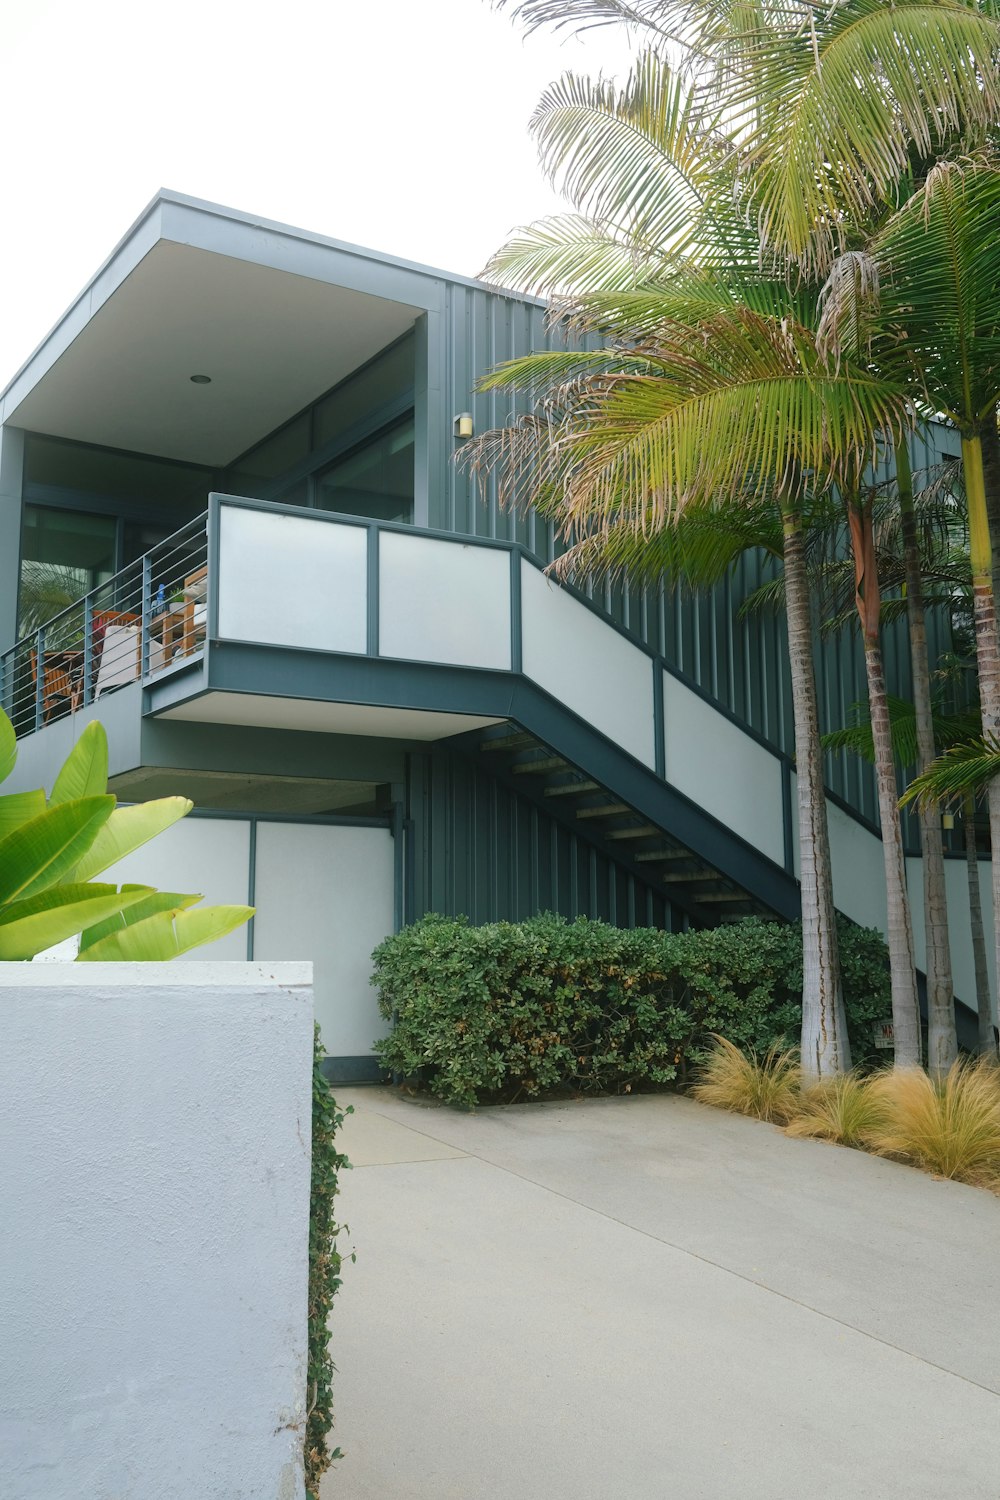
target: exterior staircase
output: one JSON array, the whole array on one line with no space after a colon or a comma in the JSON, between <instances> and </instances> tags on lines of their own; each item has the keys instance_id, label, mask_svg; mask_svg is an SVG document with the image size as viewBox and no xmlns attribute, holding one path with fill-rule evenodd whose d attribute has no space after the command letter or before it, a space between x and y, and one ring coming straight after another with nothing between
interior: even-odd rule
<instances>
[{"instance_id":1,"label":"exterior staircase","mask_svg":"<svg viewBox=\"0 0 1000 1500\"><path fill-rule=\"evenodd\" d=\"M518 725L511 722L483 731L464 747L486 761L496 778L592 843L647 885L659 890L681 912L690 926L713 926L756 915L774 918L776 912L631 806L627 801Z\"/></svg>"}]
</instances>

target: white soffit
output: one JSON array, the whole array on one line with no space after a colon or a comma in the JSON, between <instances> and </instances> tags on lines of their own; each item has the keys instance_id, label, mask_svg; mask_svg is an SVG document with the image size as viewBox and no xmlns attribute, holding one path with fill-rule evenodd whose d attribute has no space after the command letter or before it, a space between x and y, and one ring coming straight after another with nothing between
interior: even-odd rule
<instances>
[{"instance_id":1,"label":"white soffit","mask_svg":"<svg viewBox=\"0 0 1000 1500\"><path fill-rule=\"evenodd\" d=\"M319 281L166 240L159 240L6 419L14 425L55 436L222 467L413 326L418 309ZM193 373L211 376L210 385L191 384Z\"/></svg>"},{"instance_id":2,"label":"white soffit","mask_svg":"<svg viewBox=\"0 0 1000 1500\"><path fill-rule=\"evenodd\" d=\"M157 718L367 736L430 741L502 722L499 718L247 694L212 692L159 713Z\"/></svg>"}]
</instances>

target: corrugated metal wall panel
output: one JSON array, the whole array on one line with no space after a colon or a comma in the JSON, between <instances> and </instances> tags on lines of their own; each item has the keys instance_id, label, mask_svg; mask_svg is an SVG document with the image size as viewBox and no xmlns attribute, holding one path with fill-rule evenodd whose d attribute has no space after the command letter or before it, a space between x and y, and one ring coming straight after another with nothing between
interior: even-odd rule
<instances>
[{"instance_id":1,"label":"corrugated metal wall panel","mask_svg":"<svg viewBox=\"0 0 1000 1500\"><path fill-rule=\"evenodd\" d=\"M685 920L661 894L463 756L444 751L410 757L407 811L412 824L413 910L406 917L410 921L431 910L449 915L465 913L475 924L495 920L521 920L548 909L571 919L584 914L625 926L646 925L682 928Z\"/></svg>"}]
</instances>

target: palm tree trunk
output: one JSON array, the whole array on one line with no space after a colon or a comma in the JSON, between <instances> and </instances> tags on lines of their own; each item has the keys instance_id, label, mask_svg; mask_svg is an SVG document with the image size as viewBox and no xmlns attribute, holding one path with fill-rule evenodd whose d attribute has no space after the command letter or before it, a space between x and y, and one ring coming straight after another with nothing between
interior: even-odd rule
<instances>
[{"instance_id":1,"label":"palm tree trunk","mask_svg":"<svg viewBox=\"0 0 1000 1500\"><path fill-rule=\"evenodd\" d=\"M862 628L882 840L887 902L887 939L889 948L895 1067L901 1068L921 1065L921 1033L906 875L891 728L880 639L881 598L874 547L872 496L849 498L847 507L856 583L856 603Z\"/></svg>"},{"instance_id":2,"label":"palm tree trunk","mask_svg":"<svg viewBox=\"0 0 1000 1500\"><path fill-rule=\"evenodd\" d=\"M995 412L984 426L982 437L982 451L986 507L992 547L992 575L995 604L1000 611L1000 436Z\"/></svg>"},{"instance_id":3,"label":"palm tree trunk","mask_svg":"<svg viewBox=\"0 0 1000 1500\"><path fill-rule=\"evenodd\" d=\"M996 606L993 587L992 549L985 491L982 444L979 435L963 435L962 448L967 500L977 659L983 732L990 739L1000 738L1000 655ZM995 943L1000 975L1000 884L997 861L1000 850L1000 778L995 777L988 783L988 797L992 859L992 883Z\"/></svg>"},{"instance_id":4,"label":"palm tree trunk","mask_svg":"<svg viewBox=\"0 0 1000 1500\"><path fill-rule=\"evenodd\" d=\"M933 1075L945 1075L957 1057L958 1051L948 917L944 853L940 816L935 808L925 808L919 814L922 860L928 1024L928 1066ZM898 439L895 448L897 487L900 509L919 772L926 770L936 754L922 581L922 570L913 499L912 475L906 434Z\"/></svg>"},{"instance_id":5,"label":"palm tree trunk","mask_svg":"<svg viewBox=\"0 0 1000 1500\"><path fill-rule=\"evenodd\" d=\"M981 1054L997 1057L997 1042L992 1019L992 1008L979 874L979 861L975 835L974 802L971 797L966 799L963 818L971 930L977 1003L978 1031L978 1049Z\"/></svg>"},{"instance_id":6,"label":"palm tree trunk","mask_svg":"<svg viewBox=\"0 0 1000 1500\"><path fill-rule=\"evenodd\" d=\"M813 633L801 518L796 510L783 511L785 591L794 721L799 825L800 875L803 940L803 1000L801 1056L804 1077L811 1082L845 1071L851 1064L840 971L813 658Z\"/></svg>"}]
</instances>

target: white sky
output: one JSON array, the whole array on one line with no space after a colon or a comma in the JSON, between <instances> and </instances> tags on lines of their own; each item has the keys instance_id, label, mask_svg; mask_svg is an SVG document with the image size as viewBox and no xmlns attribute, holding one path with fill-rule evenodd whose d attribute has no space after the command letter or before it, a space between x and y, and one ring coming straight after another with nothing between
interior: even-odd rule
<instances>
[{"instance_id":1,"label":"white sky","mask_svg":"<svg viewBox=\"0 0 1000 1500\"><path fill-rule=\"evenodd\" d=\"M527 39L483 0L383 0L361 7L342 0L6 0L3 98L8 144L4 162L6 221L0 240L0 389L58 319L158 188L168 188L463 274L475 274L513 227L559 208L541 174L525 126L542 88L564 70L622 73L630 60L627 39L603 28L580 40L539 33Z\"/></svg>"}]
</instances>

